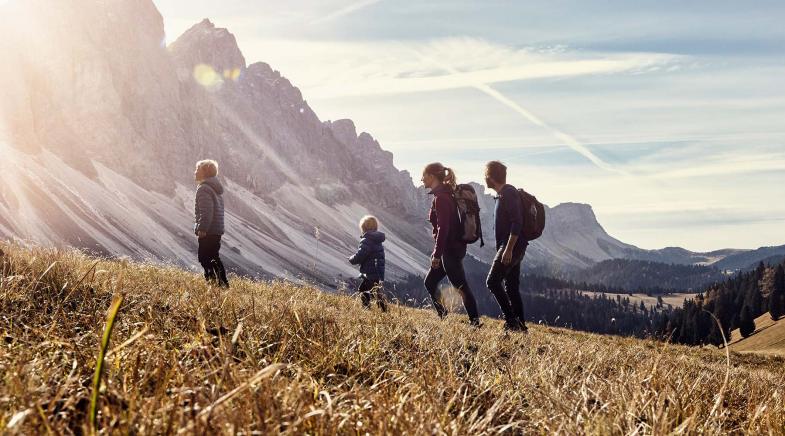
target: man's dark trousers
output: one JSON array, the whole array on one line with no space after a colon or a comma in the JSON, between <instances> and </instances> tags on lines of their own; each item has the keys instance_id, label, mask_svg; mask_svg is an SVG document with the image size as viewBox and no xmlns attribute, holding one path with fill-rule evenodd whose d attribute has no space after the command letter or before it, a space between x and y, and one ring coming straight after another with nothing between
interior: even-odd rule
<instances>
[{"instance_id":1,"label":"man's dark trousers","mask_svg":"<svg viewBox=\"0 0 785 436\"><path fill-rule=\"evenodd\" d=\"M515 247L511 263L507 265L502 264L502 258L505 247L503 246L498 250L486 281L487 286L496 299L506 319L511 320L518 318L521 322L525 322L523 302L519 289L520 283L521 264L525 255L526 245L519 242L523 248Z\"/></svg>"},{"instance_id":2,"label":"man's dark trousers","mask_svg":"<svg viewBox=\"0 0 785 436\"><path fill-rule=\"evenodd\" d=\"M219 256L219 252L221 247L221 235L208 235L198 240L199 245L198 250L198 259L204 270L205 279L209 282L213 282L225 287L229 286L228 280L224 266Z\"/></svg>"}]
</instances>

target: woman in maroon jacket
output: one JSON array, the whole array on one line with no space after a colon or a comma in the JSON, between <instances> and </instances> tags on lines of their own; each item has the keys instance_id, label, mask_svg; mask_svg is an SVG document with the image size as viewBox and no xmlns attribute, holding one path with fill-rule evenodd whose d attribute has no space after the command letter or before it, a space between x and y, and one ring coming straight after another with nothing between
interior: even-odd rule
<instances>
[{"instance_id":1,"label":"woman in maroon jacket","mask_svg":"<svg viewBox=\"0 0 785 436\"><path fill-rule=\"evenodd\" d=\"M439 288L439 284L446 276L450 282L461 294L471 324L475 326L480 325L476 301L468 285L463 266L463 260L466 254L466 243L459 238L459 219L453 193L456 187L455 172L439 163L431 163L424 169L422 179L424 186L430 188L430 194L434 196L429 216L429 220L433 227L433 234L435 245L431 258L431 266L424 283L430 295L438 315L443 318L447 315L447 310L442 303Z\"/></svg>"}]
</instances>

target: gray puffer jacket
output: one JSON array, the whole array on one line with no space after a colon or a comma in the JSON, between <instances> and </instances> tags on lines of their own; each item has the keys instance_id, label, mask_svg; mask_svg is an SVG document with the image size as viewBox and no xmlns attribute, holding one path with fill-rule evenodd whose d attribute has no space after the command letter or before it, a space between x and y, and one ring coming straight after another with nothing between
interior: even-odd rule
<instances>
[{"instance_id":1,"label":"gray puffer jacket","mask_svg":"<svg viewBox=\"0 0 785 436\"><path fill-rule=\"evenodd\" d=\"M224 223L224 203L222 195L224 191L223 187L217 177L210 177L199 184L196 192L195 207L195 219L194 234L204 230L208 235L223 235L225 230Z\"/></svg>"}]
</instances>

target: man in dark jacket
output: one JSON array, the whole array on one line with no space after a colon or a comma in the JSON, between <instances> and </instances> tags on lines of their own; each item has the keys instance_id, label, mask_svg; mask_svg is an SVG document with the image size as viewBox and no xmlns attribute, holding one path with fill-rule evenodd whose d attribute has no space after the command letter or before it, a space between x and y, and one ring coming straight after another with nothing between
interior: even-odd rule
<instances>
[{"instance_id":1,"label":"man in dark jacket","mask_svg":"<svg viewBox=\"0 0 785 436\"><path fill-rule=\"evenodd\" d=\"M526 331L523 303L519 290L521 265L528 244L526 240L519 238L523 225L522 201L518 190L513 186L506 183L507 175L507 167L497 160L487 163L485 173L486 185L497 192L495 211L495 235L497 252L490 270L486 283L489 289L496 299L505 317L505 328L514 331Z\"/></svg>"},{"instance_id":2,"label":"man in dark jacket","mask_svg":"<svg viewBox=\"0 0 785 436\"><path fill-rule=\"evenodd\" d=\"M382 311L388 311L381 291L385 273L385 252L382 244L386 238L384 233L378 231L378 220L372 216L364 216L360 222L362 234L360 245L357 252L348 259L352 265L360 265L360 274L361 282L358 291L361 295L363 306L369 309L372 297L376 298L378 305Z\"/></svg>"},{"instance_id":3,"label":"man in dark jacket","mask_svg":"<svg viewBox=\"0 0 785 436\"><path fill-rule=\"evenodd\" d=\"M198 259L204 270L204 275L207 281L223 287L230 287L224 266L219 256L222 235L224 234L224 203L222 195L224 190L218 178L218 164L212 160L205 160L196 163L195 178L198 184L195 201L195 219L194 232L198 238Z\"/></svg>"}]
</instances>

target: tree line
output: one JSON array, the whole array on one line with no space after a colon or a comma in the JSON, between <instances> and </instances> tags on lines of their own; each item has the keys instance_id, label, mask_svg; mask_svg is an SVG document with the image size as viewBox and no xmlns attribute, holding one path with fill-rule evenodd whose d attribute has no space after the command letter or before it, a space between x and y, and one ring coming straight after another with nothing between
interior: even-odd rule
<instances>
[{"instance_id":1,"label":"tree line","mask_svg":"<svg viewBox=\"0 0 785 436\"><path fill-rule=\"evenodd\" d=\"M723 345L723 336L729 341L731 331L738 328L743 337L751 335L756 329L754 319L768 312L774 321L785 316L785 260L770 267L761 262L754 270L740 273L718 284L712 286L694 298L686 300L681 308L672 311L662 318L657 328L657 336L677 343L691 345L702 345L711 344L719 346Z\"/></svg>"}]
</instances>

